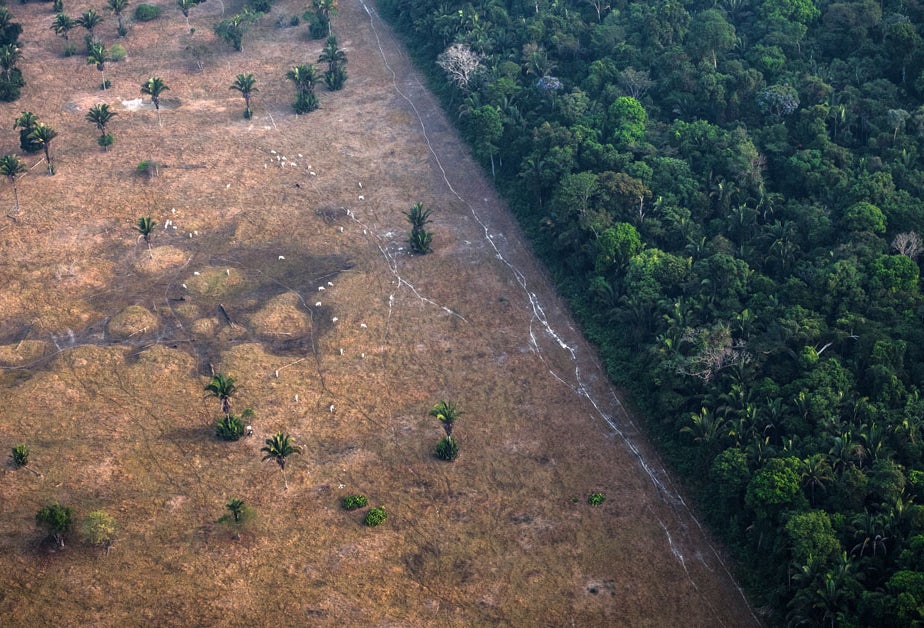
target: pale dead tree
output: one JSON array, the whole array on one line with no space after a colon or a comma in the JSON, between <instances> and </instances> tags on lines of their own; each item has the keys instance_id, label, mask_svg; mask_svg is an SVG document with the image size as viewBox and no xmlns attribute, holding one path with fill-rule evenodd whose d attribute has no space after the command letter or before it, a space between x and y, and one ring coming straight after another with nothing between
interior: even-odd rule
<instances>
[{"instance_id":1,"label":"pale dead tree","mask_svg":"<svg viewBox=\"0 0 924 628\"><path fill-rule=\"evenodd\" d=\"M469 83L481 67L481 56L465 44L457 43L452 45L437 57L437 64L448 74L451 81L464 90L467 90Z\"/></svg>"},{"instance_id":2,"label":"pale dead tree","mask_svg":"<svg viewBox=\"0 0 924 628\"><path fill-rule=\"evenodd\" d=\"M649 71L639 71L628 67L619 74L619 85L625 91L627 95L633 98L638 99L646 93L655 83L650 78Z\"/></svg>"},{"instance_id":3,"label":"pale dead tree","mask_svg":"<svg viewBox=\"0 0 924 628\"><path fill-rule=\"evenodd\" d=\"M688 329L683 333L682 342L691 343L696 347L696 351L677 366L677 373L695 377L705 382L711 381L721 371L729 367L741 367L749 363L753 359L743 340L736 340L732 338L730 328L726 325L721 324L711 329L704 328Z\"/></svg>"},{"instance_id":4,"label":"pale dead tree","mask_svg":"<svg viewBox=\"0 0 924 628\"><path fill-rule=\"evenodd\" d=\"M901 233L896 235L891 244L892 248L901 254L913 259L917 258L924 250L924 241L915 231Z\"/></svg>"}]
</instances>

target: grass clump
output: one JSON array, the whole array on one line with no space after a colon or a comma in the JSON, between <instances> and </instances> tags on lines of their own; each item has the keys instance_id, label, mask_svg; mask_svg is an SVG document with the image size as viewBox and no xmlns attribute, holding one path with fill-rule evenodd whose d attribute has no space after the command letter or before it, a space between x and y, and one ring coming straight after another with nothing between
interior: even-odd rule
<instances>
[{"instance_id":1,"label":"grass clump","mask_svg":"<svg viewBox=\"0 0 924 628\"><path fill-rule=\"evenodd\" d=\"M157 18L161 15L162 11L160 7L149 4L139 4L134 11L134 17L136 21L143 22L151 21Z\"/></svg>"},{"instance_id":2,"label":"grass clump","mask_svg":"<svg viewBox=\"0 0 924 628\"><path fill-rule=\"evenodd\" d=\"M27 465L30 451L27 445L23 444L18 444L12 448L11 453L13 464L16 468L19 468Z\"/></svg>"},{"instance_id":3,"label":"grass clump","mask_svg":"<svg viewBox=\"0 0 924 628\"><path fill-rule=\"evenodd\" d=\"M452 461L457 458L459 451L459 447L457 442L453 436L446 436L438 442L435 448L434 454L438 459L446 461Z\"/></svg>"},{"instance_id":4,"label":"grass clump","mask_svg":"<svg viewBox=\"0 0 924 628\"><path fill-rule=\"evenodd\" d=\"M601 505L605 502L606 498L605 494L601 492L595 492L588 496L587 502L592 506L596 507Z\"/></svg>"}]
</instances>

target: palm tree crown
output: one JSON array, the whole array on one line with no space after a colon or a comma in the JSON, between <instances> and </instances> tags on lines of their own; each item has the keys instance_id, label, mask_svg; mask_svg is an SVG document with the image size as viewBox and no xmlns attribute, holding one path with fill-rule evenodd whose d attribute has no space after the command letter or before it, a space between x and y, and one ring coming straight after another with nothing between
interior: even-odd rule
<instances>
[{"instance_id":1,"label":"palm tree crown","mask_svg":"<svg viewBox=\"0 0 924 628\"><path fill-rule=\"evenodd\" d=\"M265 440L266 445L260 449L265 454L262 460L275 460L283 471L285 488L287 489L287 482L285 474L285 466L287 457L301 453L301 449L293 444L290 435L282 432L278 432L271 438Z\"/></svg>"},{"instance_id":2,"label":"palm tree crown","mask_svg":"<svg viewBox=\"0 0 924 628\"><path fill-rule=\"evenodd\" d=\"M0 46L0 69L5 79L9 80L11 74L22 57L21 49L13 43Z\"/></svg>"},{"instance_id":3,"label":"palm tree crown","mask_svg":"<svg viewBox=\"0 0 924 628\"><path fill-rule=\"evenodd\" d=\"M312 92L318 77L316 67L312 64L299 64L291 68L286 74L286 78L294 83L297 95L306 95Z\"/></svg>"},{"instance_id":4,"label":"palm tree crown","mask_svg":"<svg viewBox=\"0 0 924 628\"><path fill-rule=\"evenodd\" d=\"M105 135L107 125L114 116L118 115L117 112L110 110L108 104L104 103L99 103L90 108L85 118L88 122L93 123L102 135Z\"/></svg>"},{"instance_id":5,"label":"palm tree crown","mask_svg":"<svg viewBox=\"0 0 924 628\"><path fill-rule=\"evenodd\" d=\"M77 24L71 17L64 13L57 13L50 28L58 35L63 37L66 42L69 38L68 34Z\"/></svg>"},{"instance_id":6,"label":"palm tree crown","mask_svg":"<svg viewBox=\"0 0 924 628\"><path fill-rule=\"evenodd\" d=\"M250 117L250 95L255 92L260 91L255 87L256 81L253 74L242 74L238 74L234 82L229 88L240 92L245 100L245 117Z\"/></svg>"},{"instance_id":7,"label":"palm tree crown","mask_svg":"<svg viewBox=\"0 0 924 628\"><path fill-rule=\"evenodd\" d=\"M54 167L51 160L49 151L50 143L57 136L57 132L51 127L44 123L36 123L29 137L43 148L48 168L48 174L54 175Z\"/></svg>"},{"instance_id":8,"label":"palm tree crown","mask_svg":"<svg viewBox=\"0 0 924 628\"><path fill-rule=\"evenodd\" d=\"M15 210L18 214L19 208L18 193L16 183L18 176L26 171L26 167L18 156L11 154L0 157L0 175L7 177L11 184L14 190Z\"/></svg>"},{"instance_id":9,"label":"palm tree crown","mask_svg":"<svg viewBox=\"0 0 924 628\"><path fill-rule=\"evenodd\" d=\"M212 380L204 388L210 395L218 398L222 405L222 410L226 415L231 413L231 397L235 394L237 390L232 376L218 373L212 376Z\"/></svg>"},{"instance_id":10,"label":"palm tree crown","mask_svg":"<svg viewBox=\"0 0 924 628\"><path fill-rule=\"evenodd\" d=\"M442 424L447 436L451 436L454 422L462 414L451 401L439 400L430 411L429 414L437 418Z\"/></svg>"},{"instance_id":11,"label":"palm tree crown","mask_svg":"<svg viewBox=\"0 0 924 628\"><path fill-rule=\"evenodd\" d=\"M170 89L162 79L158 77L150 77L146 82L141 85L141 93L144 95L149 95L155 107L155 109L159 111L160 96L164 91L168 91Z\"/></svg>"},{"instance_id":12,"label":"palm tree crown","mask_svg":"<svg viewBox=\"0 0 924 628\"><path fill-rule=\"evenodd\" d=\"M103 17L98 14L94 9L89 9L82 14L75 22L77 25L81 26L91 33L95 27L103 21Z\"/></svg>"}]
</instances>

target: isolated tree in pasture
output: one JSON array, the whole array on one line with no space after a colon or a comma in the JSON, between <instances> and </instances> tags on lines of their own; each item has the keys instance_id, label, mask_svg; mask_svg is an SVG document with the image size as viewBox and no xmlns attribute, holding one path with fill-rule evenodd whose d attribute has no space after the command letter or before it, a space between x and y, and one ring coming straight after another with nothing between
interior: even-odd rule
<instances>
[{"instance_id":1,"label":"isolated tree in pasture","mask_svg":"<svg viewBox=\"0 0 924 628\"><path fill-rule=\"evenodd\" d=\"M336 0L312 0L311 6L314 12L311 16L309 29L312 38L319 39L331 34L331 18L337 14L337 4Z\"/></svg>"},{"instance_id":2,"label":"isolated tree in pasture","mask_svg":"<svg viewBox=\"0 0 924 628\"><path fill-rule=\"evenodd\" d=\"M50 28L54 31L56 35L61 36L65 41L69 41L69 32L77 26L76 21L65 13L57 13L54 17Z\"/></svg>"},{"instance_id":3,"label":"isolated tree in pasture","mask_svg":"<svg viewBox=\"0 0 924 628\"><path fill-rule=\"evenodd\" d=\"M69 34L77 24L72 17L64 13L57 13L51 23L51 30L53 30L58 37L63 37L65 42L69 39Z\"/></svg>"},{"instance_id":4,"label":"isolated tree in pasture","mask_svg":"<svg viewBox=\"0 0 924 628\"><path fill-rule=\"evenodd\" d=\"M140 92L144 95L149 95L157 111L159 111L160 97L162 93L170 89L162 79L158 77L150 77L147 81L141 84Z\"/></svg>"},{"instance_id":5,"label":"isolated tree in pasture","mask_svg":"<svg viewBox=\"0 0 924 628\"><path fill-rule=\"evenodd\" d=\"M257 13L246 7L242 12L229 18L224 19L215 26L214 31L217 36L231 46L237 51L243 51L242 41L244 36L252 23L258 20L262 14Z\"/></svg>"},{"instance_id":6,"label":"isolated tree in pasture","mask_svg":"<svg viewBox=\"0 0 924 628\"><path fill-rule=\"evenodd\" d=\"M27 465L30 452L29 447L23 443L24 444L19 444L13 447L11 451L11 457L14 467L17 468L23 467Z\"/></svg>"},{"instance_id":7,"label":"isolated tree in pasture","mask_svg":"<svg viewBox=\"0 0 924 628\"><path fill-rule=\"evenodd\" d=\"M186 21L187 28L190 28L189 17L189 13L191 9L205 1L206 0L177 0L177 5L184 17Z\"/></svg>"},{"instance_id":8,"label":"isolated tree in pasture","mask_svg":"<svg viewBox=\"0 0 924 628\"><path fill-rule=\"evenodd\" d=\"M7 44L0 47L0 74L5 81L9 81L17 67L18 63L22 58L22 50L15 44Z\"/></svg>"},{"instance_id":9,"label":"isolated tree in pasture","mask_svg":"<svg viewBox=\"0 0 924 628\"><path fill-rule=\"evenodd\" d=\"M51 127L44 123L37 123L30 134L30 138L41 146L44 152L45 158L47 165L48 175L55 175L55 169L50 156L50 144L53 139L57 137L57 132Z\"/></svg>"},{"instance_id":10,"label":"isolated tree in pasture","mask_svg":"<svg viewBox=\"0 0 924 628\"><path fill-rule=\"evenodd\" d=\"M90 108L85 117L86 120L95 125L100 133L98 140L98 144L107 150L112 143L112 135L107 133L106 128L111 119L118 114L110 109L108 104L104 103L99 103Z\"/></svg>"},{"instance_id":11,"label":"isolated tree in pasture","mask_svg":"<svg viewBox=\"0 0 924 628\"><path fill-rule=\"evenodd\" d=\"M250 98L252 93L259 91L255 86L256 81L253 74L243 74L238 74L234 82L228 89L239 91L245 100L245 105L244 118L249 120L252 116L252 112L250 106Z\"/></svg>"},{"instance_id":12,"label":"isolated tree in pasture","mask_svg":"<svg viewBox=\"0 0 924 628\"><path fill-rule=\"evenodd\" d=\"M114 13L117 19L117 28L119 36L125 36L127 31L123 24L122 15L129 4L129 0L107 0L107 6L106 8Z\"/></svg>"},{"instance_id":13,"label":"isolated tree in pasture","mask_svg":"<svg viewBox=\"0 0 924 628\"><path fill-rule=\"evenodd\" d=\"M20 129L20 145L23 150L30 153L34 153L40 151L42 146L31 138L31 134L38 122L37 116L33 112L25 111L18 116L14 123L14 128Z\"/></svg>"},{"instance_id":14,"label":"isolated tree in pasture","mask_svg":"<svg viewBox=\"0 0 924 628\"><path fill-rule=\"evenodd\" d=\"M244 500L237 498L232 498L225 504L225 508L228 512L218 519L218 523L224 524L234 532L234 538L239 538L240 533L253 518L254 514L253 509L244 502Z\"/></svg>"},{"instance_id":15,"label":"isolated tree in pasture","mask_svg":"<svg viewBox=\"0 0 924 628\"><path fill-rule=\"evenodd\" d=\"M326 63L328 67L324 74L324 80L327 86L332 92L341 89L345 82L347 75L345 68L347 61L346 53L338 47L337 39L336 35L331 34L328 37L325 45L318 59L318 63Z\"/></svg>"},{"instance_id":16,"label":"isolated tree in pasture","mask_svg":"<svg viewBox=\"0 0 924 628\"><path fill-rule=\"evenodd\" d=\"M408 243L409 247L413 253L422 255L430 252L433 234L424 227L430 222L429 217L433 210L428 208L425 209L422 203L418 202L406 212L404 214L411 225L411 231L408 238Z\"/></svg>"},{"instance_id":17,"label":"isolated tree in pasture","mask_svg":"<svg viewBox=\"0 0 924 628\"><path fill-rule=\"evenodd\" d=\"M106 512L102 510L96 510L86 515L81 522L80 529L81 534L86 543L98 547L102 547L108 550L111 546L114 538L116 528L114 519Z\"/></svg>"},{"instance_id":18,"label":"isolated tree in pasture","mask_svg":"<svg viewBox=\"0 0 924 628\"><path fill-rule=\"evenodd\" d=\"M89 9L84 12L75 21L77 25L83 27L92 38L93 29L103 21L103 17L97 13L94 9Z\"/></svg>"},{"instance_id":19,"label":"isolated tree in pasture","mask_svg":"<svg viewBox=\"0 0 924 628\"><path fill-rule=\"evenodd\" d=\"M318 108L318 102L314 90L318 77L317 68L312 64L299 64L291 68L286 74L286 78L294 84L296 92L296 99L293 105L296 114L301 114L310 112Z\"/></svg>"},{"instance_id":20,"label":"isolated tree in pasture","mask_svg":"<svg viewBox=\"0 0 924 628\"><path fill-rule=\"evenodd\" d=\"M439 400L429 412L430 415L435 417L440 421L447 436L452 436L453 426L456 419L462 414L452 402L443 400Z\"/></svg>"},{"instance_id":21,"label":"isolated tree in pasture","mask_svg":"<svg viewBox=\"0 0 924 628\"><path fill-rule=\"evenodd\" d=\"M96 69L100 72L102 80L100 85L101 89L106 89L107 85L104 73L105 68L105 64L109 59L109 53L105 46L100 42L94 42L90 44L87 59L87 65L95 65Z\"/></svg>"},{"instance_id":22,"label":"isolated tree in pasture","mask_svg":"<svg viewBox=\"0 0 924 628\"><path fill-rule=\"evenodd\" d=\"M136 225L136 229L148 244L150 241L150 235L152 234L157 223L152 217L148 216L139 218Z\"/></svg>"},{"instance_id":23,"label":"isolated tree in pasture","mask_svg":"<svg viewBox=\"0 0 924 628\"><path fill-rule=\"evenodd\" d=\"M285 490L288 488L285 470L286 461L289 456L301 453L301 449L293 444L290 435L282 432L278 432L271 438L265 440L266 445L260 449L265 454L262 460L274 460L280 467L283 473Z\"/></svg>"},{"instance_id":24,"label":"isolated tree in pasture","mask_svg":"<svg viewBox=\"0 0 924 628\"><path fill-rule=\"evenodd\" d=\"M19 205L17 184L18 176L26 171L26 167L17 155L9 154L0 158L0 175L7 177L11 184L14 192L14 212L19 213Z\"/></svg>"},{"instance_id":25,"label":"isolated tree in pasture","mask_svg":"<svg viewBox=\"0 0 924 628\"><path fill-rule=\"evenodd\" d=\"M48 537L53 539L57 548L64 548L66 535L70 532L73 526L73 514L71 508L55 503L44 506L40 509L36 515L36 523L48 532Z\"/></svg>"},{"instance_id":26,"label":"isolated tree in pasture","mask_svg":"<svg viewBox=\"0 0 924 628\"><path fill-rule=\"evenodd\" d=\"M235 384L232 376L220 373L216 373L204 389L209 395L215 397L220 401L223 414L228 415L231 411L231 397L237 392L237 388Z\"/></svg>"}]
</instances>

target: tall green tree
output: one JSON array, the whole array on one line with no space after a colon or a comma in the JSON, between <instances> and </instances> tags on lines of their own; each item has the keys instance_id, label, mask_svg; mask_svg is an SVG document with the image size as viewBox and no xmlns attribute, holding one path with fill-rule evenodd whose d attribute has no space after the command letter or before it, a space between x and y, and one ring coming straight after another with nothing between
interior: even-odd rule
<instances>
[{"instance_id":1,"label":"tall green tree","mask_svg":"<svg viewBox=\"0 0 924 628\"><path fill-rule=\"evenodd\" d=\"M328 67L324 74L324 80L328 88L332 91L342 89L347 77L345 66L347 63L346 53L338 47L337 37L331 33L328 37L325 45L318 59L318 63L326 63Z\"/></svg>"},{"instance_id":2,"label":"tall green tree","mask_svg":"<svg viewBox=\"0 0 924 628\"><path fill-rule=\"evenodd\" d=\"M94 42L90 44L86 62L88 66L93 64L100 73L102 80L100 85L101 89L106 89L107 85L104 72L105 68L105 64L109 59L109 52L101 42Z\"/></svg>"},{"instance_id":3,"label":"tall green tree","mask_svg":"<svg viewBox=\"0 0 924 628\"><path fill-rule=\"evenodd\" d=\"M159 112L160 101L160 97L162 93L170 89L164 81L158 77L151 77L141 84L140 92L144 95L149 95L157 111Z\"/></svg>"},{"instance_id":4,"label":"tall green tree","mask_svg":"<svg viewBox=\"0 0 924 628\"><path fill-rule=\"evenodd\" d=\"M73 18L64 13L57 13L54 18L50 28L54 31L56 35L61 36L65 41L69 41L69 32L77 26L77 25Z\"/></svg>"},{"instance_id":5,"label":"tall green tree","mask_svg":"<svg viewBox=\"0 0 924 628\"><path fill-rule=\"evenodd\" d=\"M237 391L236 385L232 376L221 373L216 373L204 389L209 395L218 399L221 404L222 411L225 415L229 415L231 411L231 399Z\"/></svg>"},{"instance_id":6,"label":"tall green tree","mask_svg":"<svg viewBox=\"0 0 924 628\"><path fill-rule=\"evenodd\" d=\"M26 171L26 167L18 156L12 154L8 154L0 158L0 175L5 176L10 182L14 192L14 211L18 214L20 210L18 196L17 181L20 175Z\"/></svg>"},{"instance_id":7,"label":"tall green tree","mask_svg":"<svg viewBox=\"0 0 924 628\"><path fill-rule=\"evenodd\" d=\"M107 0L107 9L112 12L113 12L117 19L117 27L119 36L123 36L128 32L124 26L122 16L123 13L129 4L129 0Z\"/></svg>"},{"instance_id":8,"label":"tall green tree","mask_svg":"<svg viewBox=\"0 0 924 628\"><path fill-rule=\"evenodd\" d=\"M301 114L310 112L318 108L318 102L314 90L318 77L317 68L312 64L299 64L291 68L286 74L286 78L293 83L296 91L296 99L293 105L296 114Z\"/></svg>"},{"instance_id":9,"label":"tall green tree","mask_svg":"<svg viewBox=\"0 0 924 628\"><path fill-rule=\"evenodd\" d=\"M47 165L48 175L55 175L55 168L51 159L50 152L50 144L58 135L57 131L45 123L37 123L30 134L30 139L39 144L44 152L45 158Z\"/></svg>"},{"instance_id":10,"label":"tall green tree","mask_svg":"<svg viewBox=\"0 0 924 628\"><path fill-rule=\"evenodd\" d=\"M451 401L439 400L430 411L429 414L437 418L440 422L447 436L452 436L454 423L462 414L455 405Z\"/></svg>"},{"instance_id":11,"label":"tall green tree","mask_svg":"<svg viewBox=\"0 0 924 628\"><path fill-rule=\"evenodd\" d=\"M271 438L265 440L266 445L260 449L265 453L262 461L273 460L280 466L283 473L285 490L288 486L285 471L286 462L288 457L301 453L301 449L294 445L290 435L282 432L278 432Z\"/></svg>"},{"instance_id":12,"label":"tall green tree","mask_svg":"<svg viewBox=\"0 0 924 628\"><path fill-rule=\"evenodd\" d=\"M98 103L90 108L88 112L85 116L85 120L95 125L100 134L98 142L102 147L107 149L111 143L111 135L107 133L107 124L118 114L110 109L108 104L104 103Z\"/></svg>"},{"instance_id":13,"label":"tall green tree","mask_svg":"<svg viewBox=\"0 0 924 628\"><path fill-rule=\"evenodd\" d=\"M79 26L83 27L92 38L93 29L103 21L103 17L97 13L94 9L91 8L81 14L81 16L76 19L75 23Z\"/></svg>"},{"instance_id":14,"label":"tall green tree","mask_svg":"<svg viewBox=\"0 0 924 628\"><path fill-rule=\"evenodd\" d=\"M56 503L45 505L40 509L36 515L36 524L48 531L48 536L54 540L55 544L58 548L64 549L66 536L71 530L73 526L73 513L71 509Z\"/></svg>"},{"instance_id":15,"label":"tall green tree","mask_svg":"<svg viewBox=\"0 0 924 628\"><path fill-rule=\"evenodd\" d=\"M244 119L250 119L252 116L252 111L250 107L250 102L251 94L260 91L256 87L256 81L252 73L244 74L242 73L237 75L236 79L228 89L238 91L243 96L245 103Z\"/></svg>"}]
</instances>

